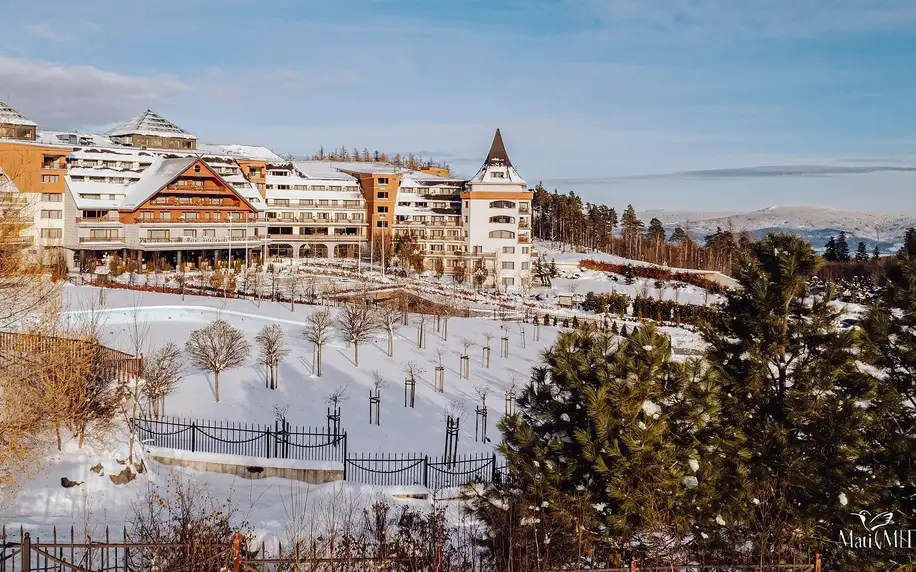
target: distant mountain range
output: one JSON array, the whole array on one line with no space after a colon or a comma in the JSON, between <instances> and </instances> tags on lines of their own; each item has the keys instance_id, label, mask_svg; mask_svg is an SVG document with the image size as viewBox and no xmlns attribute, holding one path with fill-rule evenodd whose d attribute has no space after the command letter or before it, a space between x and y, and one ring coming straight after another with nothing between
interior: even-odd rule
<instances>
[{"instance_id":1,"label":"distant mountain range","mask_svg":"<svg viewBox=\"0 0 916 572\"><path fill-rule=\"evenodd\" d=\"M800 205L796 206L774 206L750 212L721 211L711 212L680 210L650 210L639 213L640 218L647 223L653 217L659 218L669 232L679 225L696 237L701 239L721 228L732 227L739 231L747 231L757 236L762 236L769 232L778 231L791 232L809 240L815 248L821 248L831 236L837 236L841 230L846 232L852 250L859 241L864 241L870 250L877 243L881 251L888 252L896 251L902 242L906 228L916 227L916 214L897 214L893 215L855 212L816 206Z\"/></svg>"}]
</instances>

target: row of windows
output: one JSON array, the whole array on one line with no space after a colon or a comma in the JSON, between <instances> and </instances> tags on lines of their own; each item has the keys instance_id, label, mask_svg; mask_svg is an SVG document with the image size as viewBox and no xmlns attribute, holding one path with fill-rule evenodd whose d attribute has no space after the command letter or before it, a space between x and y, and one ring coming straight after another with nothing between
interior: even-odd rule
<instances>
[{"instance_id":1,"label":"row of windows","mask_svg":"<svg viewBox=\"0 0 916 572\"><path fill-rule=\"evenodd\" d=\"M196 229L184 229L181 236L189 238L194 238L198 237L200 232L200 236L212 238L216 236L215 229L203 229L199 231ZM171 230L149 230L147 233L147 238L154 239L170 239L171 235ZM246 234L246 229L231 229L230 234L231 238L245 238Z\"/></svg>"},{"instance_id":2,"label":"row of windows","mask_svg":"<svg viewBox=\"0 0 916 572\"><path fill-rule=\"evenodd\" d=\"M266 189L271 190L285 190L308 191L327 191L358 190L358 187L329 186L330 185L300 185L278 184L266 184Z\"/></svg>"},{"instance_id":3,"label":"row of windows","mask_svg":"<svg viewBox=\"0 0 916 572\"><path fill-rule=\"evenodd\" d=\"M504 270L515 270L515 263L511 261L505 261L501 263L501 268ZM521 270L528 270L530 267L530 262L521 262Z\"/></svg>"},{"instance_id":4,"label":"row of windows","mask_svg":"<svg viewBox=\"0 0 916 572\"><path fill-rule=\"evenodd\" d=\"M44 209L46 210L41 210L40 215L40 219L62 219L63 211L61 210L52 210Z\"/></svg>"},{"instance_id":5,"label":"row of windows","mask_svg":"<svg viewBox=\"0 0 916 572\"><path fill-rule=\"evenodd\" d=\"M342 201L335 199L322 199L318 200L310 199L298 199L298 206L328 206L360 207L363 204L359 201L352 201L346 200ZM286 199L270 199L269 204L276 206L290 206L296 204L296 200Z\"/></svg>"},{"instance_id":6,"label":"row of windows","mask_svg":"<svg viewBox=\"0 0 916 572\"><path fill-rule=\"evenodd\" d=\"M179 215L178 220L242 220L242 213L234 212L223 213L217 212L201 212L192 211L190 212L183 212ZM142 211L138 217L142 220L172 220L172 213L169 211Z\"/></svg>"},{"instance_id":7,"label":"row of windows","mask_svg":"<svg viewBox=\"0 0 916 572\"><path fill-rule=\"evenodd\" d=\"M63 197L62 193L41 193L41 202L62 202Z\"/></svg>"},{"instance_id":8,"label":"row of windows","mask_svg":"<svg viewBox=\"0 0 916 572\"><path fill-rule=\"evenodd\" d=\"M59 175L42 175L41 178L41 182L44 183L58 183L59 181Z\"/></svg>"},{"instance_id":9,"label":"row of windows","mask_svg":"<svg viewBox=\"0 0 916 572\"><path fill-rule=\"evenodd\" d=\"M56 239L62 238L62 229L52 229L44 228L40 230L40 234L41 238Z\"/></svg>"},{"instance_id":10,"label":"row of windows","mask_svg":"<svg viewBox=\"0 0 916 572\"><path fill-rule=\"evenodd\" d=\"M267 219L292 219L299 218L325 220L344 220L363 221L363 213L335 213L332 218L331 213L323 212L311 213L283 212L279 213L275 212L267 212Z\"/></svg>"}]
</instances>

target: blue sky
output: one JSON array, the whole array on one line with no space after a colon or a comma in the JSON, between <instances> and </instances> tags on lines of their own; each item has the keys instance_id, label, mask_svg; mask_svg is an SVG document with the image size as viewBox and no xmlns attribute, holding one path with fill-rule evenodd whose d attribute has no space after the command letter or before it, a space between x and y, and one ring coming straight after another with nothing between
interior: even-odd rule
<instances>
[{"instance_id":1,"label":"blue sky","mask_svg":"<svg viewBox=\"0 0 916 572\"><path fill-rule=\"evenodd\" d=\"M446 160L462 174L473 174L486 152L494 128L501 126L510 155L528 181L579 193L587 200L652 209L748 210L779 204L811 204L884 212L916 211L916 37L916 2L905 0L378 0L367 1L255 0L60 1L22 2L2 0L5 25L0 40L0 97L48 128L98 130L151 107L206 141L264 144L281 153L309 154L321 144L420 153Z\"/></svg>"}]
</instances>

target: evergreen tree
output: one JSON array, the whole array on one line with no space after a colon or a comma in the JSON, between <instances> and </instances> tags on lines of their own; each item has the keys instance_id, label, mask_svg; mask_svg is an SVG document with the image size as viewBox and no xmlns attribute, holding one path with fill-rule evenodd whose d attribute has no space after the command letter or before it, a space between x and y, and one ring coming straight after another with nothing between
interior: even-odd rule
<instances>
[{"instance_id":1,"label":"evergreen tree","mask_svg":"<svg viewBox=\"0 0 916 572\"><path fill-rule=\"evenodd\" d=\"M594 567L608 566L616 559L638 557L644 565L658 559L666 562L683 557L682 541L690 536L692 516L709 502L705 478L707 424L717 413L714 385L706 369L693 362L673 362L669 338L648 326L626 341L585 328L560 335L555 345L544 354L545 365L535 368L531 381L519 398L519 412L502 420L503 441L498 449L507 458L509 478L471 506L488 527L487 548L498 569L524 569L507 567L509 556L517 563L536 559L543 565L537 569L556 569L588 558Z\"/></svg>"},{"instance_id":2,"label":"evergreen tree","mask_svg":"<svg viewBox=\"0 0 916 572\"><path fill-rule=\"evenodd\" d=\"M653 243L660 243L665 242L666 238L665 230L661 222L658 218L651 218L646 234L646 238Z\"/></svg>"},{"instance_id":3,"label":"evergreen tree","mask_svg":"<svg viewBox=\"0 0 916 572\"><path fill-rule=\"evenodd\" d=\"M684 229L678 226L673 231L670 238L670 242L677 244L684 244L689 241L689 237Z\"/></svg>"},{"instance_id":4,"label":"evergreen tree","mask_svg":"<svg viewBox=\"0 0 916 572\"><path fill-rule=\"evenodd\" d=\"M845 232L841 230L836 242L836 257L839 262L848 262L850 259L850 251Z\"/></svg>"},{"instance_id":5,"label":"evergreen tree","mask_svg":"<svg viewBox=\"0 0 916 572\"><path fill-rule=\"evenodd\" d=\"M632 264L626 264L624 267L624 277L626 285L631 285L635 283L635 270Z\"/></svg>"},{"instance_id":6,"label":"evergreen tree","mask_svg":"<svg viewBox=\"0 0 916 572\"><path fill-rule=\"evenodd\" d=\"M856 262L862 262L868 260L869 256L866 245L863 241L859 241L857 247L855 257Z\"/></svg>"},{"instance_id":7,"label":"evergreen tree","mask_svg":"<svg viewBox=\"0 0 916 572\"><path fill-rule=\"evenodd\" d=\"M905 254L911 257L916 257L916 229L912 228L908 228L905 232L903 246L898 253L898 255Z\"/></svg>"},{"instance_id":8,"label":"evergreen tree","mask_svg":"<svg viewBox=\"0 0 916 572\"><path fill-rule=\"evenodd\" d=\"M878 244L876 243L873 250L872 255L872 260L878 260L880 257L880 252Z\"/></svg>"},{"instance_id":9,"label":"evergreen tree","mask_svg":"<svg viewBox=\"0 0 916 572\"><path fill-rule=\"evenodd\" d=\"M875 456L870 466L886 468L884 476L891 481L880 504L884 510L896 510L894 526L901 529L916 529L916 441L912 438L916 433L916 256L910 256L904 250L897 265L891 269L883 283L878 301L870 310L862 324L866 359L885 374L878 378L877 397L871 401L871 406L879 410L878 418L884 421L877 433L872 435ZM911 552L909 562L916 563L916 555Z\"/></svg>"},{"instance_id":10,"label":"evergreen tree","mask_svg":"<svg viewBox=\"0 0 916 572\"><path fill-rule=\"evenodd\" d=\"M823 255L823 259L830 261L837 261L837 246L835 237L831 236L825 245L825 249Z\"/></svg>"},{"instance_id":11,"label":"evergreen tree","mask_svg":"<svg viewBox=\"0 0 916 572\"><path fill-rule=\"evenodd\" d=\"M783 547L795 545L828 553L836 564L857 553L837 546L840 530L849 530L851 512L873 507L882 483L875 479L867 462L869 447L865 437L874 420L867 404L874 395L874 378L858 366L857 333L837 330L838 312L831 307L832 293L812 299L807 285L817 270L817 259L811 247L799 237L786 234L770 234L741 256L735 276L742 287L728 292L721 317L701 327L708 346L707 359L719 378L721 407L716 473L720 482L714 511L702 516L700 534L711 537L710 545L737 547L749 542L762 564L787 557Z\"/></svg>"}]
</instances>

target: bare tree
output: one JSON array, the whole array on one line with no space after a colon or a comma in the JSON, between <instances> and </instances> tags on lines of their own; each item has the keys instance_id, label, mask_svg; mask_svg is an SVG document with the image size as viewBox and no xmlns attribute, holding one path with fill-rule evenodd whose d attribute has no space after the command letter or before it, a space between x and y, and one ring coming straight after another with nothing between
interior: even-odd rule
<instances>
[{"instance_id":1,"label":"bare tree","mask_svg":"<svg viewBox=\"0 0 916 572\"><path fill-rule=\"evenodd\" d=\"M418 350L424 348L425 344L425 336L426 322L428 318L425 314L420 313L418 316L417 346Z\"/></svg>"},{"instance_id":2,"label":"bare tree","mask_svg":"<svg viewBox=\"0 0 916 572\"><path fill-rule=\"evenodd\" d=\"M389 357L393 357L393 338L395 330L401 325L401 312L396 308L389 306L384 306L377 311L378 322L387 335L387 343L388 341L387 352Z\"/></svg>"},{"instance_id":3,"label":"bare tree","mask_svg":"<svg viewBox=\"0 0 916 572\"><path fill-rule=\"evenodd\" d=\"M278 324L271 324L263 327L254 339L259 347L259 363L265 365L268 389L277 389L278 385L278 366L280 361L291 352L286 346L282 329Z\"/></svg>"},{"instance_id":4,"label":"bare tree","mask_svg":"<svg viewBox=\"0 0 916 572\"><path fill-rule=\"evenodd\" d=\"M381 372L377 370L373 370L372 373L373 387L376 392L379 392L382 388L386 387L388 383L386 379L382 376Z\"/></svg>"},{"instance_id":5,"label":"bare tree","mask_svg":"<svg viewBox=\"0 0 916 572\"><path fill-rule=\"evenodd\" d=\"M176 390L181 381L183 368L181 348L175 343L170 341L154 352L145 357L143 361L142 375L144 382L142 388L150 406L154 417L158 419L165 414L165 398Z\"/></svg>"},{"instance_id":6,"label":"bare tree","mask_svg":"<svg viewBox=\"0 0 916 572\"><path fill-rule=\"evenodd\" d=\"M491 332L488 331L483 333L483 337L485 338L485 344L483 347L483 356L484 366L489 369L490 365L491 342L496 336Z\"/></svg>"},{"instance_id":7,"label":"bare tree","mask_svg":"<svg viewBox=\"0 0 916 572\"><path fill-rule=\"evenodd\" d=\"M371 307L366 304L350 302L344 305L341 312L336 321L336 328L343 339L353 345L354 351L354 366L359 368L359 356L358 351L359 345L369 342L378 327L378 323Z\"/></svg>"},{"instance_id":8,"label":"bare tree","mask_svg":"<svg viewBox=\"0 0 916 572\"><path fill-rule=\"evenodd\" d=\"M350 398L346 394L349 385L344 385L338 387L326 396L326 403L336 409L338 407Z\"/></svg>"},{"instance_id":9,"label":"bare tree","mask_svg":"<svg viewBox=\"0 0 916 572\"><path fill-rule=\"evenodd\" d=\"M416 362L414 361L408 361L404 367L404 371L408 378L409 379L414 382L424 373L425 373L425 369Z\"/></svg>"},{"instance_id":10,"label":"bare tree","mask_svg":"<svg viewBox=\"0 0 916 572\"><path fill-rule=\"evenodd\" d=\"M294 312L295 306L295 301L301 289L301 281L299 275L291 270L291 274L285 279L285 290L290 299L290 310Z\"/></svg>"},{"instance_id":11,"label":"bare tree","mask_svg":"<svg viewBox=\"0 0 916 572\"><path fill-rule=\"evenodd\" d=\"M215 401L220 402L219 389L219 374L224 370L241 366L250 355L250 346L241 330L233 327L227 322L220 318L205 327L192 332L185 346L185 350L191 364L203 370L213 373L214 379Z\"/></svg>"},{"instance_id":12,"label":"bare tree","mask_svg":"<svg viewBox=\"0 0 916 572\"><path fill-rule=\"evenodd\" d=\"M327 307L320 311L312 313L306 318L305 335L309 342L313 344L313 358L312 371L319 377L321 377L322 371L322 347L330 340L333 330L331 313Z\"/></svg>"},{"instance_id":13,"label":"bare tree","mask_svg":"<svg viewBox=\"0 0 916 572\"><path fill-rule=\"evenodd\" d=\"M489 386L482 384L474 386L474 390L475 394L480 401L482 407L486 409L486 401L488 396L492 393L492 389Z\"/></svg>"},{"instance_id":14,"label":"bare tree","mask_svg":"<svg viewBox=\"0 0 916 572\"><path fill-rule=\"evenodd\" d=\"M128 322L127 326L129 342L129 350L133 355L138 356L146 353L148 347L151 325L149 318L145 316L142 304L142 293L134 292L132 298L132 304L128 312Z\"/></svg>"}]
</instances>

